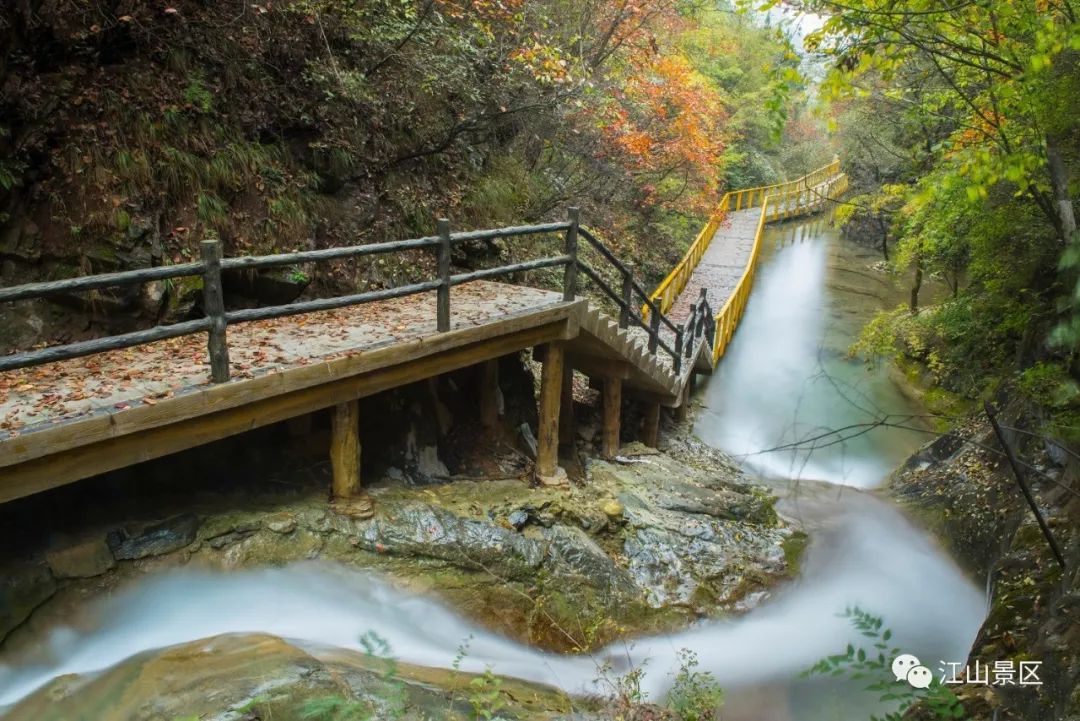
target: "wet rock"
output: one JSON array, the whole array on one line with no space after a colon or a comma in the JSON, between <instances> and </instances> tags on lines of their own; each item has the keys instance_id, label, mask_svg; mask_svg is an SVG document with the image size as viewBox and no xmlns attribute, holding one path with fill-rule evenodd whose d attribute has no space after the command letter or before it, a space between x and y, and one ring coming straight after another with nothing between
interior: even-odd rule
<instances>
[{"instance_id":1,"label":"wet rock","mask_svg":"<svg viewBox=\"0 0 1080 721\"><path fill-rule=\"evenodd\" d=\"M555 562L556 571L561 573L581 576L586 584L602 589L609 597L621 599L634 598L640 596L640 590L632 576L624 569L618 566L615 562L596 542L580 529L562 525L558 525L546 530L544 535L550 544L550 552Z\"/></svg>"},{"instance_id":2,"label":"wet rock","mask_svg":"<svg viewBox=\"0 0 1080 721\"><path fill-rule=\"evenodd\" d=\"M183 514L132 531L121 529L109 534L109 544L115 558L122 560L135 560L169 553L189 545L195 540L199 525L198 519L191 514Z\"/></svg>"},{"instance_id":3,"label":"wet rock","mask_svg":"<svg viewBox=\"0 0 1080 721\"><path fill-rule=\"evenodd\" d=\"M57 584L47 564L38 562L8 564L0 569L0 641L29 617L33 611L50 598L57 591Z\"/></svg>"},{"instance_id":4,"label":"wet rock","mask_svg":"<svg viewBox=\"0 0 1080 721\"><path fill-rule=\"evenodd\" d=\"M396 664L391 671L385 659L343 649L317 651L302 649L272 635L235 633L139 654L106 671L85 677L63 676L40 688L7 712L6 721L59 721L76 718L127 719L204 719L218 721L254 721L258 719L378 719L467 721L478 717L468 700L469 674ZM570 704L564 694L545 687L507 678L500 680L500 710L494 718L551 720ZM576 714L557 718L591 721L596 717ZM107 708L107 716L95 712Z\"/></svg>"},{"instance_id":5,"label":"wet rock","mask_svg":"<svg viewBox=\"0 0 1080 721\"><path fill-rule=\"evenodd\" d=\"M531 428L528 423L523 423L519 428L519 433L525 448L526 453L531 460L536 460L538 453L538 442Z\"/></svg>"},{"instance_id":6,"label":"wet rock","mask_svg":"<svg viewBox=\"0 0 1080 721\"><path fill-rule=\"evenodd\" d=\"M655 608L673 605L695 604L704 599L723 606L735 602L748 590L745 579L781 575L786 571L783 543L791 531L779 527L770 496L756 488L675 462L665 455L654 455L631 465L597 462L589 466L594 482L619 489L618 498L627 526L622 550L628 561L628 573L645 593L648 603Z\"/></svg>"},{"instance_id":7,"label":"wet rock","mask_svg":"<svg viewBox=\"0 0 1080 721\"><path fill-rule=\"evenodd\" d=\"M396 555L427 557L450 561L468 568L477 568L479 564L496 569L503 575L513 578L523 577L539 567L544 557L544 549L538 542L490 522L464 518L446 510L422 503L409 503L395 509L390 514L380 515L361 526L360 546L366 550Z\"/></svg>"},{"instance_id":8,"label":"wet rock","mask_svg":"<svg viewBox=\"0 0 1080 721\"><path fill-rule=\"evenodd\" d=\"M266 527L272 532L280 534L287 534L291 533L296 529L297 523L294 517L286 515L269 518L266 523Z\"/></svg>"},{"instance_id":9,"label":"wet rock","mask_svg":"<svg viewBox=\"0 0 1080 721\"><path fill-rule=\"evenodd\" d=\"M614 499L610 499L601 505L601 509L611 520L620 519L623 515L624 509L621 503Z\"/></svg>"},{"instance_id":10,"label":"wet rock","mask_svg":"<svg viewBox=\"0 0 1080 721\"><path fill-rule=\"evenodd\" d=\"M237 513L228 513L208 518L199 528L198 537L207 541L233 533L245 536L257 531L263 526L262 514L255 512L241 512Z\"/></svg>"},{"instance_id":11,"label":"wet rock","mask_svg":"<svg viewBox=\"0 0 1080 721\"><path fill-rule=\"evenodd\" d=\"M64 545L46 553L46 560L55 578L86 578L100 575L115 567L115 559L104 537L99 536Z\"/></svg>"},{"instance_id":12,"label":"wet rock","mask_svg":"<svg viewBox=\"0 0 1080 721\"><path fill-rule=\"evenodd\" d=\"M527 511L519 509L510 513L507 518L508 522L515 530L519 530L527 524L529 520L529 514Z\"/></svg>"}]
</instances>

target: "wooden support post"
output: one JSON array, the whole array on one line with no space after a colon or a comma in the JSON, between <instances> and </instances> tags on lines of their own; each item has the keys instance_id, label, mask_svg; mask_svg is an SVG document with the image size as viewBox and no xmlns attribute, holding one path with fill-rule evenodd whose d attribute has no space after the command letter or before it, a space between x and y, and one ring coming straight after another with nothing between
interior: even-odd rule
<instances>
[{"instance_id":1,"label":"wooden support post","mask_svg":"<svg viewBox=\"0 0 1080 721\"><path fill-rule=\"evenodd\" d=\"M580 209L572 206L569 210L569 219L570 227L566 230L565 245L565 254L570 257L570 262L566 265L564 273L564 301L572 301L576 298L577 288L577 261L578 231L580 219Z\"/></svg>"},{"instance_id":2,"label":"wooden support post","mask_svg":"<svg viewBox=\"0 0 1080 721\"><path fill-rule=\"evenodd\" d=\"M335 499L346 499L359 495L361 486L360 470L361 450L359 438L359 403L356 399L336 405L333 411L330 453L333 477L332 484L332 494Z\"/></svg>"},{"instance_id":3,"label":"wooden support post","mask_svg":"<svg viewBox=\"0 0 1080 721\"><path fill-rule=\"evenodd\" d=\"M659 402L648 402L642 428L642 443L652 448L657 448L659 433L659 429L661 406Z\"/></svg>"},{"instance_id":4,"label":"wooden support post","mask_svg":"<svg viewBox=\"0 0 1080 721\"><path fill-rule=\"evenodd\" d=\"M494 429L498 423L499 361L497 358L483 362L480 367L480 417L482 426L489 430Z\"/></svg>"},{"instance_id":5,"label":"wooden support post","mask_svg":"<svg viewBox=\"0 0 1080 721\"><path fill-rule=\"evenodd\" d=\"M574 442L575 424L573 401L573 385L574 371L569 363L564 363L560 406L559 441L561 445L570 446Z\"/></svg>"},{"instance_id":6,"label":"wooden support post","mask_svg":"<svg viewBox=\"0 0 1080 721\"><path fill-rule=\"evenodd\" d=\"M605 378L603 384L603 402L602 453L603 457L609 459L614 458L618 453L620 446L621 402L622 392L622 380L618 378Z\"/></svg>"},{"instance_id":7,"label":"wooden support post","mask_svg":"<svg viewBox=\"0 0 1080 721\"><path fill-rule=\"evenodd\" d=\"M660 326L662 306L658 303L656 311L651 311L650 318L650 328L648 346L649 352L655 354L658 348L660 330Z\"/></svg>"},{"instance_id":8,"label":"wooden support post","mask_svg":"<svg viewBox=\"0 0 1080 721\"><path fill-rule=\"evenodd\" d=\"M437 224L437 229L440 240L438 260L438 266L439 278L441 283L437 291L437 331L442 332L450 331L450 267L451 235L449 219L438 219Z\"/></svg>"},{"instance_id":9,"label":"wooden support post","mask_svg":"<svg viewBox=\"0 0 1080 721\"><path fill-rule=\"evenodd\" d=\"M681 402L676 408L676 420L681 423L687 421L689 409L690 386L689 382L682 391Z\"/></svg>"},{"instance_id":10,"label":"wooden support post","mask_svg":"<svg viewBox=\"0 0 1080 721\"><path fill-rule=\"evenodd\" d=\"M565 471L558 467L559 422L563 380L564 348L563 342L558 341L547 344L542 368L539 407L538 451L536 473L540 482L552 485L560 485L566 483Z\"/></svg>"},{"instance_id":11,"label":"wooden support post","mask_svg":"<svg viewBox=\"0 0 1080 721\"><path fill-rule=\"evenodd\" d=\"M204 310L207 317L211 319L212 325L209 331L208 344L208 352L211 369L211 378L214 383L221 383L229 380L230 374L226 330L226 323L221 276L221 260L222 254L220 241L213 239L201 241L201 254L204 265L203 278L203 288Z\"/></svg>"}]
</instances>

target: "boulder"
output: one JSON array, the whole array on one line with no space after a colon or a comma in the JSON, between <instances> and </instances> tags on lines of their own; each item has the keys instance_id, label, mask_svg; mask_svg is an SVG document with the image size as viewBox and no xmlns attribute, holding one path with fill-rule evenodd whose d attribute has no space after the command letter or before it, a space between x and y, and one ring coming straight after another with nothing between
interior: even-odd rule
<instances>
[{"instance_id":1,"label":"boulder","mask_svg":"<svg viewBox=\"0 0 1080 721\"><path fill-rule=\"evenodd\" d=\"M560 576L578 576L578 585L589 585L599 588L607 594L610 602L620 599L632 599L640 596L640 591L633 577L610 556L588 535L580 529L563 525L555 525L545 531L544 536L548 542L554 572Z\"/></svg>"},{"instance_id":2,"label":"boulder","mask_svg":"<svg viewBox=\"0 0 1080 721\"><path fill-rule=\"evenodd\" d=\"M29 617L33 611L50 598L57 591L57 584L48 566L41 562L12 563L0 569L0 641Z\"/></svg>"},{"instance_id":3,"label":"boulder","mask_svg":"<svg viewBox=\"0 0 1080 721\"><path fill-rule=\"evenodd\" d=\"M423 503L412 502L393 509L391 513L379 515L361 525L359 545L366 550L394 555L424 557L449 561L467 568L478 568L482 564L509 578L523 578L539 567L546 555L542 544L492 522L462 517L447 510Z\"/></svg>"},{"instance_id":4,"label":"boulder","mask_svg":"<svg viewBox=\"0 0 1080 721\"><path fill-rule=\"evenodd\" d=\"M160 522L129 529L120 529L109 534L109 545L116 559L125 560L135 560L169 553L180 549L190 544L195 540L199 525L198 518L189 514L182 514Z\"/></svg>"},{"instance_id":5,"label":"boulder","mask_svg":"<svg viewBox=\"0 0 1080 721\"><path fill-rule=\"evenodd\" d=\"M46 560L55 578L86 578L101 575L114 567L116 562L104 536L96 536L60 546L46 553Z\"/></svg>"}]
</instances>

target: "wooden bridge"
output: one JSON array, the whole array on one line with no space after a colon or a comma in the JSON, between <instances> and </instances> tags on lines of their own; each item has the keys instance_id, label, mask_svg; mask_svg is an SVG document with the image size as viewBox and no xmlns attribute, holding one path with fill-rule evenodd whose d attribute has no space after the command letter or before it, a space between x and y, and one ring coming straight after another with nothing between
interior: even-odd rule
<instances>
[{"instance_id":1,"label":"wooden bridge","mask_svg":"<svg viewBox=\"0 0 1080 721\"><path fill-rule=\"evenodd\" d=\"M258 257L222 258L218 241L204 241L198 262L0 288L0 303L187 277L202 277L204 318L114 336L0 356L0 503L322 409L333 408L330 452L334 497L362 508L368 502L360 487L359 398L473 365L481 371L480 416L485 425L497 422L498 357L531 348L542 362L536 474L546 484L565 481L558 463L560 416L566 426L572 369L588 375L603 389L602 450L608 458L618 452L623 391L646 404L643 441L655 446L661 406L684 413L694 374L711 372L730 340L748 299L765 223L816 212L847 189L838 161L795 181L728 193L678 265L652 293L645 291L627 268L571 209L566 222L456 233L441 219L435 237ZM222 271L262 269L393 253L427 248L438 255L438 278L389 289L270 307L226 311L222 289ZM450 262L453 246L471 241L554 235L560 238L561 255L453 275ZM562 273L561 293L524 286L526 275L546 269ZM587 283L595 289L588 301L581 292Z\"/></svg>"}]
</instances>

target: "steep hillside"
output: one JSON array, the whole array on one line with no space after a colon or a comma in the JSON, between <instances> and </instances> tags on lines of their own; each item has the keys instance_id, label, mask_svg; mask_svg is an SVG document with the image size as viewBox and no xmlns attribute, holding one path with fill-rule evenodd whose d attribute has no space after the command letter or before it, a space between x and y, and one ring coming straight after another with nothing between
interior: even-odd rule
<instances>
[{"instance_id":1,"label":"steep hillside","mask_svg":"<svg viewBox=\"0 0 1080 721\"><path fill-rule=\"evenodd\" d=\"M773 78L794 60L781 36L733 15L695 10L673 0L638 6L616 1L430 0L353 3L342 0L297 0L281 3L107 0L18 0L0 10L0 268L4 284L184 261L194 256L200 239L216 233L231 256L399 238L431 233L436 217L446 215L459 228L518 223L563 215L568 204L583 205L585 217L654 280L677 258L723 186L725 172L744 182L767 180L783 172L769 145L797 88ZM123 294L68 298L68 308L41 306L0 311L0 344L9 348L186 316L198 301L198 288L165 284ZM327 286L369 288L431 275L434 260L422 254L350 265L288 269L271 278L227 278L232 303L282 302ZM493 244L464 250L455 261L465 267L526 250ZM773 116L752 114L772 97Z\"/></svg>"}]
</instances>

